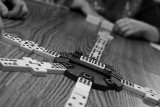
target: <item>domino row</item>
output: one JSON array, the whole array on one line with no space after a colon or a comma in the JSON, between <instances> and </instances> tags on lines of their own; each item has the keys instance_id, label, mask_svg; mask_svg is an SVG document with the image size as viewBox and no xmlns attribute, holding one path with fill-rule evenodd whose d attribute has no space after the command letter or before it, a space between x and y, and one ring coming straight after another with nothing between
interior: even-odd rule
<instances>
[{"instance_id":1,"label":"domino row","mask_svg":"<svg viewBox=\"0 0 160 107\"><path fill-rule=\"evenodd\" d=\"M52 51L48 49L42 48L44 47L39 47L37 43L33 42L34 41L23 40L8 33L3 33L2 39L3 41L16 46L20 48L20 50L21 50L27 53L32 53L32 52L36 54L47 58L52 60L56 57L59 57L59 53L58 55L57 53Z\"/></svg>"},{"instance_id":2,"label":"domino row","mask_svg":"<svg viewBox=\"0 0 160 107\"><path fill-rule=\"evenodd\" d=\"M98 33L98 37L99 37L94 46L90 54L89 53L89 57L91 57L97 60L100 60L102 54L108 41L109 41L113 40L113 36L109 36L111 35L107 32L105 31L99 31Z\"/></svg>"},{"instance_id":3,"label":"domino row","mask_svg":"<svg viewBox=\"0 0 160 107\"><path fill-rule=\"evenodd\" d=\"M156 104L160 104L160 95L154 90L147 87L143 87L136 84L130 82L126 80L121 79L121 83L124 84L123 89L127 90L136 94L143 97L143 99L156 105Z\"/></svg>"},{"instance_id":4,"label":"domino row","mask_svg":"<svg viewBox=\"0 0 160 107\"><path fill-rule=\"evenodd\" d=\"M49 74L57 74L62 75L66 70L66 69L62 64L58 63L42 62L40 62L32 58L28 57L24 57L21 59L14 59L4 58L0 58L0 70L4 71L17 72L29 72L34 76L46 76L47 72Z\"/></svg>"},{"instance_id":5,"label":"domino row","mask_svg":"<svg viewBox=\"0 0 160 107\"><path fill-rule=\"evenodd\" d=\"M117 75L112 74L111 75L115 77L119 80L120 80L123 85L123 89L125 89L136 94L141 96L144 97L145 100L154 104L159 104L160 102L160 97L155 90L145 87L140 86L136 84L134 84L121 78L120 76L116 74ZM106 65L102 63L91 58L85 57L86 56L81 56L80 60L86 63L87 64L92 65L92 67L96 67L102 70L106 69ZM103 70L102 73L105 73Z\"/></svg>"}]
</instances>

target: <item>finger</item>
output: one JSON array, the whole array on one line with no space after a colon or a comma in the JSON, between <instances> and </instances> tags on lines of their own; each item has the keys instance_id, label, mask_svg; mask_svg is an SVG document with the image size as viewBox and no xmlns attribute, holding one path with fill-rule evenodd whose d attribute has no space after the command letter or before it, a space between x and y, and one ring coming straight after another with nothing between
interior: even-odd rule
<instances>
[{"instance_id":1,"label":"finger","mask_svg":"<svg viewBox=\"0 0 160 107\"><path fill-rule=\"evenodd\" d=\"M118 19L120 20L116 21L116 24L122 24L127 22L128 21L124 18L121 18L123 19Z\"/></svg>"},{"instance_id":2,"label":"finger","mask_svg":"<svg viewBox=\"0 0 160 107\"><path fill-rule=\"evenodd\" d=\"M27 6L23 0L23 7L22 12L23 10L23 16L21 16L25 18L27 16L28 10Z\"/></svg>"},{"instance_id":3,"label":"finger","mask_svg":"<svg viewBox=\"0 0 160 107\"><path fill-rule=\"evenodd\" d=\"M130 25L130 19L126 18L124 18L119 20L116 22L116 23L118 27L123 27L127 25Z\"/></svg>"},{"instance_id":4,"label":"finger","mask_svg":"<svg viewBox=\"0 0 160 107\"><path fill-rule=\"evenodd\" d=\"M119 34L123 36L124 36L124 34L130 30L130 27L128 26L123 26L125 27L121 27L119 31Z\"/></svg>"},{"instance_id":5,"label":"finger","mask_svg":"<svg viewBox=\"0 0 160 107\"><path fill-rule=\"evenodd\" d=\"M125 36L123 37L128 37L132 35L133 35L133 31L131 30L129 30L123 34Z\"/></svg>"},{"instance_id":6,"label":"finger","mask_svg":"<svg viewBox=\"0 0 160 107\"><path fill-rule=\"evenodd\" d=\"M23 4L23 5L21 13L19 14L17 18L24 18L25 19L27 15L28 11L28 9L24 1Z\"/></svg>"},{"instance_id":7,"label":"finger","mask_svg":"<svg viewBox=\"0 0 160 107\"><path fill-rule=\"evenodd\" d=\"M12 10L10 12L9 10L8 17L11 18L18 18L22 10L23 5L21 1L17 0L14 0L13 5L14 5Z\"/></svg>"},{"instance_id":8,"label":"finger","mask_svg":"<svg viewBox=\"0 0 160 107\"><path fill-rule=\"evenodd\" d=\"M3 17L7 17L8 13L8 9L0 0L0 10L1 14Z\"/></svg>"}]
</instances>

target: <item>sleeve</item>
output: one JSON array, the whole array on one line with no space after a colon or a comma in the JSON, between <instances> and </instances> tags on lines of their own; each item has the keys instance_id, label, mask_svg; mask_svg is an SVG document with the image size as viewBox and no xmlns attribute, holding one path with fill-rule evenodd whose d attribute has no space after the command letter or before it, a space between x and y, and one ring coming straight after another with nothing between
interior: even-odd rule
<instances>
[{"instance_id":1,"label":"sleeve","mask_svg":"<svg viewBox=\"0 0 160 107\"><path fill-rule=\"evenodd\" d=\"M74 0L56 0L53 2L58 3L59 3L67 7L70 7L72 5L73 1Z\"/></svg>"},{"instance_id":2,"label":"sleeve","mask_svg":"<svg viewBox=\"0 0 160 107\"><path fill-rule=\"evenodd\" d=\"M63 4L68 7L72 7L71 6L73 2L73 0L64 0Z\"/></svg>"},{"instance_id":3,"label":"sleeve","mask_svg":"<svg viewBox=\"0 0 160 107\"><path fill-rule=\"evenodd\" d=\"M134 18L138 20L141 20L158 28L160 34L160 12L157 2L156 4L154 0L143 0L142 5L141 3L141 7L139 11L135 16ZM160 40L159 38L159 42L160 44Z\"/></svg>"}]
</instances>

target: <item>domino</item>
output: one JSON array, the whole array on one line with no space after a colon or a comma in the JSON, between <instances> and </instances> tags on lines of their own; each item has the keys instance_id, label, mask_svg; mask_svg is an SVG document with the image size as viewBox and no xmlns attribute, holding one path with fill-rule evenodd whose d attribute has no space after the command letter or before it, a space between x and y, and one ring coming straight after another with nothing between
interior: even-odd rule
<instances>
[{"instance_id":1,"label":"domino","mask_svg":"<svg viewBox=\"0 0 160 107\"><path fill-rule=\"evenodd\" d=\"M90 54L89 53L89 57L91 57L99 61L102 54L105 48L105 46L109 40L110 41L113 40L113 37L111 36L110 35L107 31L99 31L98 33L99 37L92 50Z\"/></svg>"},{"instance_id":2,"label":"domino","mask_svg":"<svg viewBox=\"0 0 160 107\"><path fill-rule=\"evenodd\" d=\"M55 52L52 51L44 48L42 47L36 47L33 52L34 52L34 53L47 58L52 60L56 57L57 57L61 56Z\"/></svg>"},{"instance_id":3,"label":"domino","mask_svg":"<svg viewBox=\"0 0 160 107\"><path fill-rule=\"evenodd\" d=\"M154 43L150 43L150 45L151 47L160 51L160 45Z\"/></svg>"},{"instance_id":4,"label":"domino","mask_svg":"<svg viewBox=\"0 0 160 107\"><path fill-rule=\"evenodd\" d=\"M23 60L17 59L3 59L5 60L1 59L0 64L0 69L4 71L18 72L19 70L19 72L30 71L30 67L28 63Z\"/></svg>"},{"instance_id":5,"label":"domino","mask_svg":"<svg viewBox=\"0 0 160 107\"><path fill-rule=\"evenodd\" d=\"M14 61L14 59L6 58L0 58L0 63L6 61Z\"/></svg>"},{"instance_id":6,"label":"domino","mask_svg":"<svg viewBox=\"0 0 160 107\"><path fill-rule=\"evenodd\" d=\"M81 56L80 60L86 63L97 67L101 69L104 69L105 68L105 64L102 63L98 61L91 58L85 56Z\"/></svg>"},{"instance_id":7,"label":"domino","mask_svg":"<svg viewBox=\"0 0 160 107\"><path fill-rule=\"evenodd\" d=\"M38 44L33 41L26 40L22 42L24 43L22 44L29 44L33 46L38 46Z\"/></svg>"},{"instance_id":8,"label":"domino","mask_svg":"<svg viewBox=\"0 0 160 107\"><path fill-rule=\"evenodd\" d=\"M148 92L146 92L144 97L144 101L145 100L154 104L158 104L159 102L159 96L156 94Z\"/></svg>"},{"instance_id":9,"label":"domino","mask_svg":"<svg viewBox=\"0 0 160 107\"><path fill-rule=\"evenodd\" d=\"M3 41L16 46L19 47L20 47L20 46L23 41L23 40L20 39L20 38L13 36L12 35L8 33L4 33L2 37L2 39Z\"/></svg>"},{"instance_id":10,"label":"domino","mask_svg":"<svg viewBox=\"0 0 160 107\"><path fill-rule=\"evenodd\" d=\"M154 90L150 88L146 87L144 88L145 90L145 92L154 93L152 94L156 94L158 93Z\"/></svg>"},{"instance_id":11,"label":"domino","mask_svg":"<svg viewBox=\"0 0 160 107\"><path fill-rule=\"evenodd\" d=\"M114 39L114 37L110 35L107 31L100 31L98 33L100 39L101 37L101 39L106 41L110 40L110 41Z\"/></svg>"},{"instance_id":12,"label":"domino","mask_svg":"<svg viewBox=\"0 0 160 107\"><path fill-rule=\"evenodd\" d=\"M32 53L34 49L34 47L28 44L21 44L20 46L20 50L25 52L28 53Z\"/></svg>"},{"instance_id":13,"label":"domino","mask_svg":"<svg viewBox=\"0 0 160 107\"><path fill-rule=\"evenodd\" d=\"M145 95L145 91L144 87L142 87L138 85L132 83L128 81L121 79L121 83L125 84L124 85L124 89L125 89L138 95L143 96Z\"/></svg>"},{"instance_id":14,"label":"domino","mask_svg":"<svg viewBox=\"0 0 160 107\"><path fill-rule=\"evenodd\" d=\"M104 39L99 36L99 39L98 37L97 43L99 43L106 44L108 40L108 38L106 38Z\"/></svg>"},{"instance_id":15,"label":"domino","mask_svg":"<svg viewBox=\"0 0 160 107\"><path fill-rule=\"evenodd\" d=\"M26 40L22 42L20 46L20 50L21 50L28 53L32 53L35 48L38 47L38 44L32 41L31 41Z\"/></svg>"},{"instance_id":16,"label":"domino","mask_svg":"<svg viewBox=\"0 0 160 107\"><path fill-rule=\"evenodd\" d=\"M43 77L46 76L47 72L47 70L40 65L42 64L35 65L37 64L32 64L30 65L31 69L30 71L33 76Z\"/></svg>"},{"instance_id":17,"label":"domino","mask_svg":"<svg viewBox=\"0 0 160 107\"><path fill-rule=\"evenodd\" d=\"M101 22L101 18L94 16L90 14L88 14L86 18L86 21L93 24L98 26Z\"/></svg>"},{"instance_id":18,"label":"domino","mask_svg":"<svg viewBox=\"0 0 160 107\"><path fill-rule=\"evenodd\" d=\"M48 62L41 62L42 67L46 69L48 74L54 74L63 75L66 70L67 70L62 64L58 63L52 63L52 64Z\"/></svg>"},{"instance_id":19,"label":"domino","mask_svg":"<svg viewBox=\"0 0 160 107\"><path fill-rule=\"evenodd\" d=\"M119 91L121 91L123 88L124 84L120 83L122 82L117 79L113 77L111 77L111 81L113 81L116 85L116 89L114 90Z\"/></svg>"},{"instance_id":20,"label":"domino","mask_svg":"<svg viewBox=\"0 0 160 107\"><path fill-rule=\"evenodd\" d=\"M65 107L85 107L86 104L88 99L89 93L84 91L85 90L75 88L72 93L68 101L66 102Z\"/></svg>"},{"instance_id":21,"label":"domino","mask_svg":"<svg viewBox=\"0 0 160 107\"><path fill-rule=\"evenodd\" d=\"M9 43L18 47L20 47L20 51L21 50L25 52L30 53L34 52L34 53L47 58L52 60L56 57L57 57L61 56L55 52L52 51L44 48L42 47L38 47L38 44L32 41L25 40L21 40L20 38L10 35L12 34L7 33L3 33L2 41L3 40L5 42Z\"/></svg>"},{"instance_id":22,"label":"domino","mask_svg":"<svg viewBox=\"0 0 160 107\"><path fill-rule=\"evenodd\" d=\"M89 57L93 58L94 59L99 61L100 59L100 55L97 54L99 53L91 53Z\"/></svg>"},{"instance_id":23,"label":"domino","mask_svg":"<svg viewBox=\"0 0 160 107\"><path fill-rule=\"evenodd\" d=\"M96 45L95 45L93 49L94 49L93 52L93 53L97 51L103 51L105 47L106 46L102 44L98 44Z\"/></svg>"},{"instance_id":24,"label":"domino","mask_svg":"<svg viewBox=\"0 0 160 107\"><path fill-rule=\"evenodd\" d=\"M89 80L85 78L81 77L79 77L77 81L77 84L75 86L76 88L81 89L87 92L89 92L91 88L92 84L92 81Z\"/></svg>"},{"instance_id":25,"label":"domino","mask_svg":"<svg viewBox=\"0 0 160 107\"><path fill-rule=\"evenodd\" d=\"M42 63L33 58L28 57L24 57L21 59L25 60L30 66L31 64L38 65Z\"/></svg>"},{"instance_id":26,"label":"domino","mask_svg":"<svg viewBox=\"0 0 160 107\"><path fill-rule=\"evenodd\" d=\"M67 102L66 101L65 107L85 107L86 104L89 96L90 90L92 85L92 81L89 80L85 78L81 77L79 77L73 90L70 97Z\"/></svg>"},{"instance_id":27,"label":"domino","mask_svg":"<svg viewBox=\"0 0 160 107\"><path fill-rule=\"evenodd\" d=\"M102 20L100 27L105 29L110 32L112 32L114 25L114 24L107 20Z\"/></svg>"}]
</instances>

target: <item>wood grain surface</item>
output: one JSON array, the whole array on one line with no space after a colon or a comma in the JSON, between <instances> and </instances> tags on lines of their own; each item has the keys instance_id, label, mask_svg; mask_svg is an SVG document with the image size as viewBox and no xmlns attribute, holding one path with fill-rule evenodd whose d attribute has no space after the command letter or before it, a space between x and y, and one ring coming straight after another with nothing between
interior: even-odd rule
<instances>
[{"instance_id":1,"label":"wood grain surface","mask_svg":"<svg viewBox=\"0 0 160 107\"><path fill-rule=\"evenodd\" d=\"M31 1L26 1L27 5L29 9L29 13L26 20L12 20L4 19L5 32L11 33L18 37L22 39L26 39L31 40L36 42L42 46L51 50L59 52L73 52L78 49L88 56L95 43L97 38L97 31L98 27L94 25L87 23L84 16L74 12L69 11L59 7L39 3ZM6 72L0 71L0 107L63 107L69 96L75 83L73 81L62 75L54 75L49 74L45 77L33 77L30 73L12 72ZM102 62L112 65L114 69L122 75L125 79L135 83L144 87L149 87L156 90L160 95L160 52L150 47L149 43L143 41L126 39L119 36L116 36L114 40L107 45L101 59ZM92 89L87 103L86 107L154 107L156 106L144 101L143 101L141 97L135 94L125 90L121 91L122 92L108 91L104 92L97 90ZM48 61L50 60L35 54L28 54L20 50L16 47L7 43L0 41L0 58L21 58L25 56L35 58L42 61Z\"/></svg>"}]
</instances>

